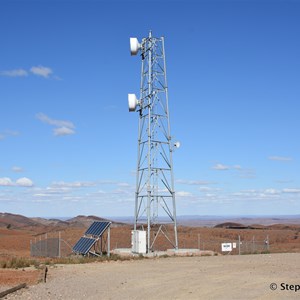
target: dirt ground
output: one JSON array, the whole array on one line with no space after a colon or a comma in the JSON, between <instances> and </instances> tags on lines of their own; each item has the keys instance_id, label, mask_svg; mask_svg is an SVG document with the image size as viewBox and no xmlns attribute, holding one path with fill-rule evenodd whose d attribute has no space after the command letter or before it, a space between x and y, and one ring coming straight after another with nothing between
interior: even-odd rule
<instances>
[{"instance_id":1,"label":"dirt ground","mask_svg":"<svg viewBox=\"0 0 300 300\"><path fill-rule=\"evenodd\" d=\"M236 256L189 257L177 257L109 262L75 265L60 265L49 269L47 282L31 286L9 295L4 299L300 299L300 290L295 292L295 285L300 285L300 253L284 253L280 254L246 255ZM270 284L277 284L277 290L271 290ZM286 287L283 291L281 283ZM285 290L288 283L289 290Z\"/></svg>"},{"instance_id":2,"label":"dirt ground","mask_svg":"<svg viewBox=\"0 0 300 300\"><path fill-rule=\"evenodd\" d=\"M32 267L28 268L22 269L0 269L0 293L8 288L16 286L23 283L30 285L36 284L38 282L43 278L43 274L42 270L37 270Z\"/></svg>"}]
</instances>

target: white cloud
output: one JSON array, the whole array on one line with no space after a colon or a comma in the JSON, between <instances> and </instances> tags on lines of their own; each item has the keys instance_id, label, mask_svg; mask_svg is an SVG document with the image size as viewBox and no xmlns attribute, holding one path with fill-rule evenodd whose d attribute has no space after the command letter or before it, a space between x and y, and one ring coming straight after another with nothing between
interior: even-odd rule
<instances>
[{"instance_id":1,"label":"white cloud","mask_svg":"<svg viewBox=\"0 0 300 300\"><path fill-rule=\"evenodd\" d=\"M292 180L282 179L278 179L280 180L276 180L275 182L283 184L290 183L294 182Z\"/></svg>"},{"instance_id":2,"label":"white cloud","mask_svg":"<svg viewBox=\"0 0 300 300\"><path fill-rule=\"evenodd\" d=\"M24 171L23 168L15 166L13 166L12 169L13 172L19 173Z\"/></svg>"},{"instance_id":3,"label":"white cloud","mask_svg":"<svg viewBox=\"0 0 300 300\"><path fill-rule=\"evenodd\" d=\"M55 136L64 136L68 135L75 134L75 131L73 129L66 127L61 127L57 128L54 128L53 131Z\"/></svg>"},{"instance_id":4,"label":"white cloud","mask_svg":"<svg viewBox=\"0 0 300 300\"><path fill-rule=\"evenodd\" d=\"M269 160L280 161L285 161L285 162L287 161L291 161L292 159L291 157L287 157L275 156L269 156L268 158Z\"/></svg>"},{"instance_id":5,"label":"white cloud","mask_svg":"<svg viewBox=\"0 0 300 300\"><path fill-rule=\"evenodd\" d=\"M51 194L62 194L67 193L71 190L70 189L69 187L59 186L54 187L54 186L52 187L47 187L45 191L44 192L44 193Z\"/></svg>"},{"instance_id":6,"label":"white cloud","mask_svg":"<svg viewBox=\"0 0 300 300\"><path fill-rule=\"evenodd\" d=\"M215 188L209 187L203 186L205 187L199 187L199 191L204 192L221 191L220 190L219 188Z\"/></svg>"},{"instance_id":7,"label":"white cloud","mask_svg":"<svg viewBox=\"0 0 300 300\"><path fill-rule=\"evenodd\" d=\"M229 170L230 168L231 167L221 164L217 164L211 168L214 168L212 169L219 170Z\"/></svg>"},{"instance_id":8,"label":"white cloud","mask_svg":"<svg viewBox=\"0 0 300 300\"><path fill-rule=\"evenodd\" d=\"M216 195L211 193L207 193L204 195L208 198L215 198L218 196Z\"/></svg>"},{"instance_id":9,"label":"white cloud","mask_svg":"<svg viewBox=\"0 0 300 300\"><path fill-rule=\"evenodd\" d=\"M272 188L267 188L269 189L261 190L246 190L238 192L233 193L232 196L237 197L241 200L252 200L250 201L257 200L262 200L264 201L269 200L273 200L277 199L278 200L285 201L287 194L300 194L300 189L298 188L288 188L280 190L279 190Z\"/></svg>"},{"instance_id":10,"label":"white cloud","mask_svg":"<svg viewBox=\"0 0 300 300\"><path fill-rule=\"evenodd\" d=\"M283 194L289 194L287 193L294 194L298 194L300 193L300 189L292 189L288 188L280 190L277 190L273 188L267 188L269 189L261 190L246 190L238 192L233 194L233 196L242 196L246 198L250 198L258 200L261 199L265 199L269 198L272 199L280 197L284 197Z\"/></svg>"},{"instance_id":11,"label":"white cloud","mask_svg":"<svg viewBox=\"0 0 300 300\"><path fill-rule=\"evenodd\" d=\"M277 190L272 188L268 188L270 189L266 189L264 192L264 194L272 194L273 195L281 193Z\"/></svg>"},{"instance_id":12,"label":"white cloud","mask_svg":"<svg viewBox=\"0 0 300 300\"><path fill-rule=\"evenodd\" d=\"M51 197L56 196L56 195L44 193L37 193L32 195L34 196L32 197L40 197L38 198L43 197Z\"/></svg>"},{"instance_id":13,"label":"white cloud","mask_svg":"<svg viewBox=\"0 0 300 300\"><path fill-rule=\"evenodd\" d=\"M192 197L192 194L190 192L184 191L180 191L176 192L176 195L179 197Z\"/></svg>"},{"instance_id":14,"label":"white cloud","mask_svg":"<svg viewBox=\"0 0 300 300\"><path fill-rule=\"evenodd\" d=\"M30 73L36 76L38 76L42 77L46 79L51 77L52 78L57 80L61 80L61 78L55 75L53 75L53 71L51 68L42 66L43 65L38 65L40 66L32 66L29 71L21 68L17 69L10 70L0 71L0 76L13 77L27 77Z\"/></svg>"},{"instance_id":15,"label":"white cloud","mask_svg":"<svg viewBox=\"0 0 300 300\"><path fill-rule=\"evenodd\" d=\"M32 179L31 181L29 178L24 177L22 178L21 178L16 181L16 185L18 186L27 187L32 187L33 185Z\"/></svg>"},{"instance_id":16,"label":"white cloud","mask_svg":"<svg viewBox=\"0 0 300 300\"><path fill-rule=\"evenodd\" d=\"M14 182L9 178L7 177L3 177L5 178L0 178L0 186L15 186L28 187L32 187L33 185L33 181L28 178L24 177L19 179Z\"/></svg>"},{"instance_id":17,"label":"white cloud","mask_svg":"<svg viewBox=\"0 0 300 300\"><path fill-rule=\"evenodd\" d=\"M18 136L19 134L19 132L14 130L5 130L4 133L5 135L10 136Z\"/></svg>"},{"instance_id":18,"label":"white cloud","mask_svg":"<svg viewBox=\"0 0 300 300\"><path fill-rule=\"evenodd\" d=\"M234 196L245 198L250 198L257 197L260 192L261 194L261 191L257 190L243 190L236 192L232 193L233 197Z\"/></svg>"},{"instance_id":19,"label":"white cloud","mask_svg":"<svg viewBox=\"0 0 300 300\"><path fill-rule=\"evenodd\" d=\"M36 116L39 120L50 125L56 126L58 127L62 127L75 128L74 124L72 122L68 121L52 119L48 117L48 116L43 113L38 113Z\"/></svg>"},{"instance_id":20,"label":"white cloud","mask_svg":"<svg viewBox=\"0 0 300 300\"><path fill-rule=\"evenodd\" d=\"M124 182L121 182L117 184L118 186L123 187L130 187L130 185L129 184Z\"/></svg>"},{"instance_id":21,"label":"white cloud","mask_svg":"<svg viewBox=\"0 0 300 300\"><path fill-rule=\"evenodd\" d=\"M180 179L176 180L176 183L179 184L194 185L205 185L214 184L214 182L197 180L189 180Z\"/></svg>"},{"instance_id":22,"label":"white cloud","mask_svg":"<svg viewBox=\"0 0 300 300\"><path fill-rule=\"evenodd\" d=\"M77 188L94 187L102 185L112 185L117 187L121 187L123 193L129 189L127 188L131 188L133 187L129 184L124 182L120 182L108 180L100 180L96 181L78 181L70 182L60 181L52 182L51 187L48 188L51 189L58 189ZM120 189L119 189L115 191L120 191Z\"/></svg>"},{"instance_id":23,"label":"white cloud","mask_svg":"<svg viewBox=\"0 0 300 300\"><path fill-rule=\"evenodd\" d=\"M251 169L240 169L238 170L239 172L239 176L240 178L251 179L256 177L256 173L255 170Z\"/></svg>"},{"instance_id":24,"label":"white cloud","mask_svg":"<svg viewBox=\"0 0 300 300\"><path fill-rule=\"evenodd\" d=\"M234 164L233 169L240 170L243 168L239 165L235 165Z\"/></svg>"},{"instance_id":25,"label":"white cloud","mask_svg":"<svg viewBox=\"0 0 300 300\"><path fill-rule=\"evenodd\" d=\"M101 194L100 195L106 194L108 193L102 190L99 190L93 193L95 195Z\"/></svg>"},{"instance_id":26,"label":"white cloud","mask_svg":"<svg viewBox=\"0 0 300 300\"><path fill-rule=\"evenodd\" d=\"M2 177L4 178L0 178L0 186L12 186L13 184L12 180L11 179L7 177Z\"/></svg>"},{"instance_id":27,"label":"white cloud","mask_svg":"<svg viewBox=\"0 0 300 300\"><path fill-rule=\"evenodd\" d=\"M51 68L42 66L41 65L39 66L33 66L30 70L34 75L41 76L45 78L49 78L49 74L50 76L53 72Z\"/></svg>"},{"instance_id":28,"label":"white cloud","mask_svg":"<svg viewBox=\"0 0 300 300\"><path fill-rule=\"evenodd\" d=\"M242 166L238 165L228 166L221 164L216 164L213 168L213 169L218 170L236 170L238 173L238 177L241 178L245 178L249 179L251 178L255 178L255 171L252 169L243 168Z\"/></svg>"},{"instance_id":29,"label":"white cloud","mask_svg":"<svg viewBox=\"0 0 300 300\"><path fill-rule=\"evenodd\" d=\"M104 185L114 185L118 183L118 182L111 180L102 180L98 181L99 184Z\"/></svg>"},{"instance_id":30,"label":"white cloud","mask_svg":"<svg viewBox=\"0 0 300 300\"><path fill-rule=\"evenodd\" d=\"M34 199L30 201L33 203L48 203L52 202L48 199Z\"/></svg>"},{"instance_id":31,"label":"white cloud","mask_svg":"<svg viewBox=\"0 0 300 300\"><path fill-rule=\"evenodd\" d=\"M51 186L53 187L68 188L74 188L89 187L96 186L96 183L94 182L82 182L78 181L74 182L68 182L61 181L57 182L53 182Z\"/></svg>"},{"instance_id":32,"label":"white cloud","mask_svg":"<svg viewBox=\"0 0 300 300\"><path fill-rule=\"evenodd\" d=\"M283 189L282 192L285 193L300 193L300 189L290 188L285 188L287 189Z\"/></svg>"},{"instance_id":33,"label":"white cloud","mask_svg":"<svg viewBox=\"0 0 300 300\"><path fill-rule=\"evenodd\" d=\"M22 69L16 69L14 70L0 71L0 75L2 76L13 77L23 77L28 76L28 72L26 70Z\"/></svg>"},{"instance_id":34,"label":"white cloud","mask_svg":"<svg viewBox=\"0 0 300 300\"><path fill-rule=\"evenodd\" d=\"M53 132L55 136L64 136L68 135L75 134L75 127L73 123L69 121L52 119L43 113L38 113L35 117L44 123L58 127L53 129Z\"/></svg>"},{"instance_id":35,"label":"white cloud","mask_svg":"<svg viewBox=\"0 0 300 300\"><path fill-rule=\"evenodd\" d=\"M251 178L255 178L255 171L252 169L246 169L239 165L236 165L230 166L219 163L217 163L211 168L218 171L222 171L233 170L237 172L238 172L238 177L243 178L247 178L247 179Z\"/></svg>"},{"instance_id":36,"label":"white cloud","mask_svg":"<svg viewBox=\"0 0 300 300\"><path fill-rule=\"evenodd\" d=\"M48 197L51 199L53 199L72 192L70 188L62 187L48 187L44 188L34 188L30 191L32 191L32 196L35 197Z\"/></svg>"},{"instance_id":37,"label":"white cloud","mask_svg":"<svg viewBox=\"0 0 300 300\"><path fill-rule=\"evenodd\" d=\"M6 138L6 137L13 136L18 136L19 134L19 132L14 130L5 130L1 132L0 133L0 140L2 140Z\"/></svg>"}]
</instances>

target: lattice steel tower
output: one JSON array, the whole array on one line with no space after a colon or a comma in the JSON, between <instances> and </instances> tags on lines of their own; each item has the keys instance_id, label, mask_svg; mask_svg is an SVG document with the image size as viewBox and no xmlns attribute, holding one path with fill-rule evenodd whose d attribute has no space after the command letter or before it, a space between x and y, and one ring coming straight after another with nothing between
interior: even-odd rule
<instances>
[{"instance_id":1,"label":"lattice steel tower","mask_svg":"<svg viewBox=\"0 0 300 300\"><path fill-rule=\"evenodd\" d=\"M140 44L136 38L130 38L131 55L135 55L140 52L142 63L141 73L140 96L139 100L134 94L128 94L129 111L137 111L139 114L138 137L138 151L136 177L135 212L134 225L135 230L140 226L147 225L147 252L153 251L157 237L161 234L170 242L174 249L178 249L176 210L172 154L175 148L180 146L179 142L173 143L170 131L170 123L168 101L168 91L164 43L164 37L157 38L152 36L151 30L147 38L143 38ZM150 234L154 227L156 231L156 236Z\"/></svg>"}]
</instances>

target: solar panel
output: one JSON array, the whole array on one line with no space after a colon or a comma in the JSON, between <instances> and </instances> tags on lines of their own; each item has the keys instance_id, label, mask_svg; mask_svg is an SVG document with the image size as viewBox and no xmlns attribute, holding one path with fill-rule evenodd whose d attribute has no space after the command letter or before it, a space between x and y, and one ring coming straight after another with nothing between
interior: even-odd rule
<instances>
[{"instance_id":1,"label":"solar panel","mask_svg":"<svg viewBox=\"0 0 300 300\"><path fill-rule=\"evenodd\" d=\"M88 234L95 236L101 236L108 227L110 226L111 222L104 222L94 221L90 227L89 227L85 233L85 235L89 235Z\"/></svg>"},{"instance_id":2,"label":"solar panel","mask_svg":"<svg viewBox=\"0 0 300 300\"><path fill-rule=\"evenodd\" d=\"M96 239L93 238L81 237L77 242L73 248L73 252L81 254L86 255L94 244L95 244L96 240Z\"/></svg>"}]
</instances>

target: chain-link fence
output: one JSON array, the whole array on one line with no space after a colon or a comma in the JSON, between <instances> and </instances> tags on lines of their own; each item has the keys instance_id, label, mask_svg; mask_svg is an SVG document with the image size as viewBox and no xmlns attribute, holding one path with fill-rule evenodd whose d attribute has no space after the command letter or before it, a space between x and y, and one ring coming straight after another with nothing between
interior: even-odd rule
<instances>
[{"instance_id":1,"label":"chain-link fence","mask_svg":"<svg viewBox=\"0 0 300 300\"><path fill-rule=\"evenodd\" d=\"M65 240L61 238L61 236L60 232L56 233L51 235L53 236L48 236L48 234L42 235L35 239L30 241L30 252L31 256L40 257L65 257L72 253L72 248Z\"/></svg>"},{"instance_id":2,"label":"chain-link fence","mask_svg":"<svg viewBox=\"0 0 300 300\"><path fill-rule=\"evenodd\" d=\"M31 256L46 257L61 257L60 250L60 239L58 238L49 238L35 242L31 242L30 246L30 250Z\"/></svg>"},{"instance_id":3,"label":"chain-link fence","mask_svg":"<svg viewBox=\"0 0 300 300\"><path fill-rule=\"evenodd\" d=\"M198 249L203 251L208 250L220 253L236 255L241 254L249 254L266 253L270 251L270 247L269 242L267 237L263 240L254 240L256 239L248 240L225 240L222 242L218 241L206 240L199 240ZM223 246L227 245L228 247L227 249Z\"/></svg>"},{"instance_id":4,"label":"chain-link fence","mask_svg":"<svg viewBox=\"0 0 300 300\"><path fill-rule=\"evenodd\" d=\"M220 236L214 237L207 234L203 236L199 233L192 233L188 232L181 232L179 236L179 248L184 249L199 249L203 251L209 250L218 253L234 255L243 254L267 253L272 251L276 251L276 243L274 244L274 236L272 240L273 242L270 245L269 235L260 234L255 236L250 234L246 235L237 235L224 237ZM62 232L62 236L60 232L47 232L49 233L38 236L33 240L31 240L30 247L31 256L40 257L65 257L72 254L72 245L74 245L81 235L81 232L75 235ZM111 249L118 248L131 248L130 233L129 229L127 233L116 227L111 238ZM170 248L170 244L163 238L162 238L156 250L165 250ZM222 244L230 244L230 251L222 251Z\"/></svg>"}]
</instances>

